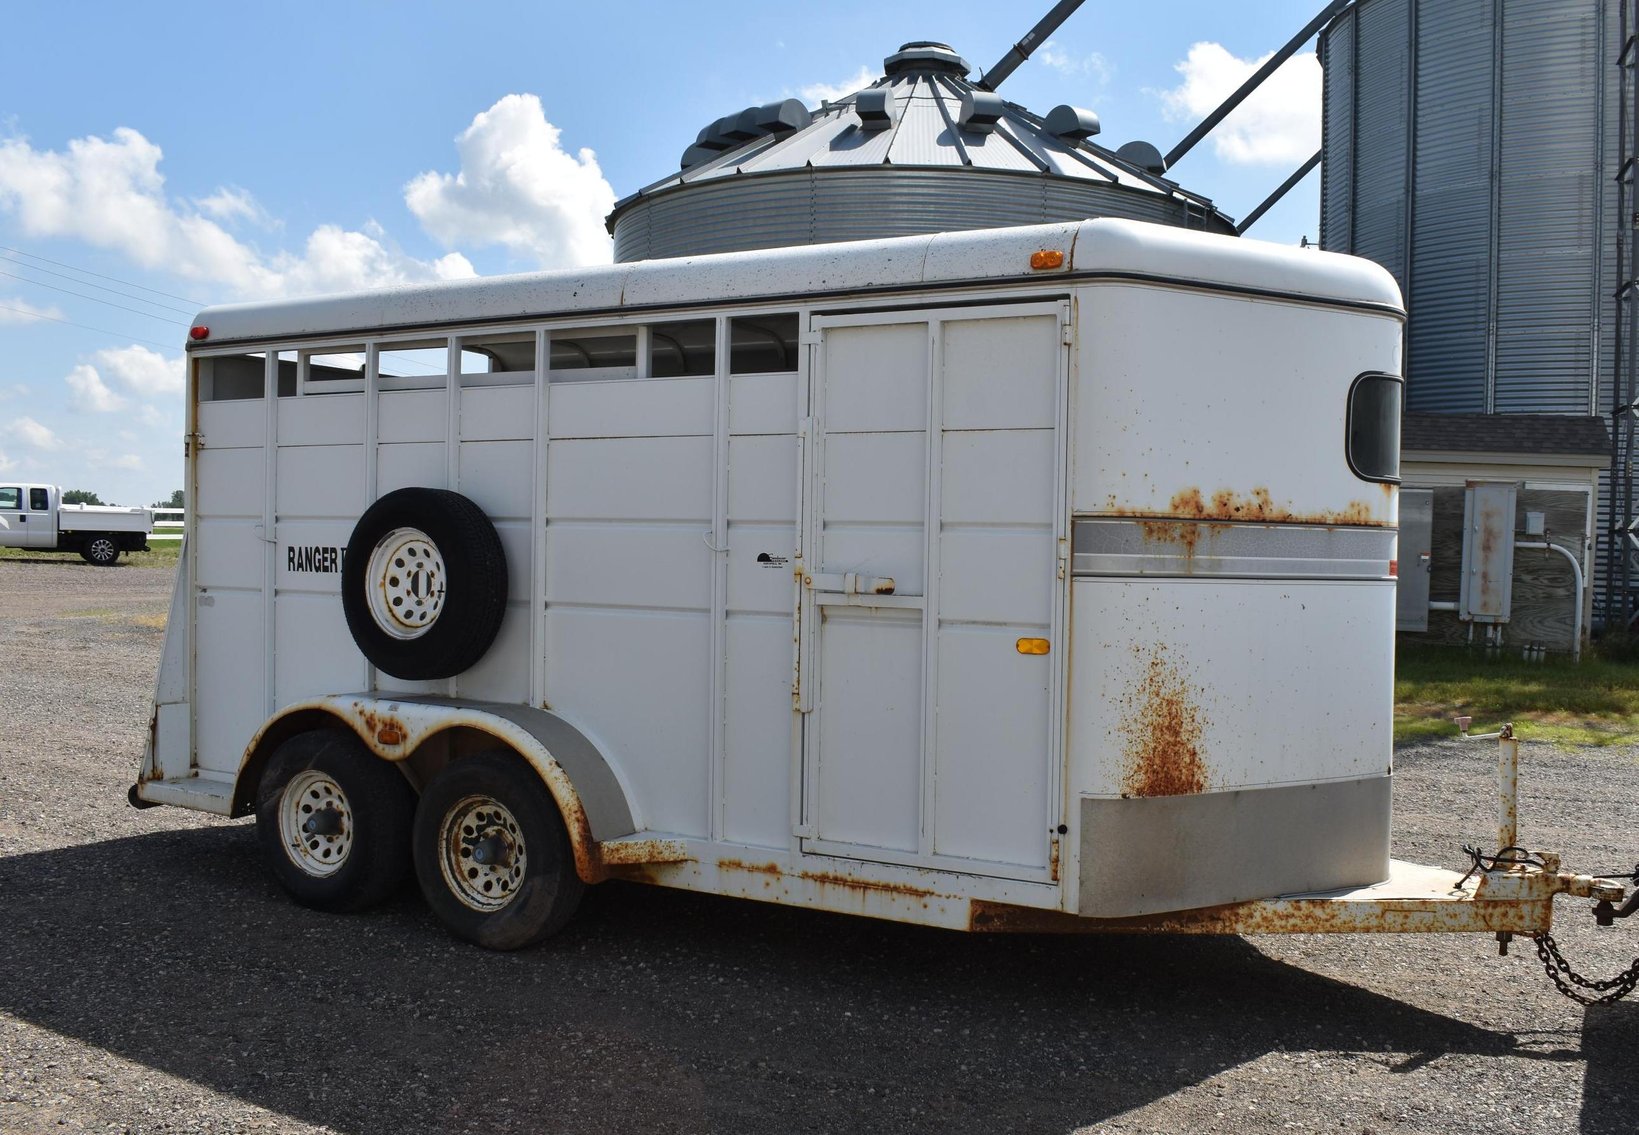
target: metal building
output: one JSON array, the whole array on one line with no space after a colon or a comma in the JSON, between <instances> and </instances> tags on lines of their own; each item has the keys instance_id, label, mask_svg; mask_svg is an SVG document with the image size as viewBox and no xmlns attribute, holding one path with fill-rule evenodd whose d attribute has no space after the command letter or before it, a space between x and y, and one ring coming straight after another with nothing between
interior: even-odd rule
<instances>
[{"instance_id":1,"label":"metal building","mask_svg":"<svg viewBox=\"0 0 1639 1135\"><path fill-rule=\"evenodd\" d=\"M1631 431L1635 353L1630 281L1636 275L1633 236L1620 219L1634 210L1634 50L1623 47L1634 29L1633 0L1356 0L1325 27L1319 43L1325 82L1321 247L1367 256L1389 268L1402 286L1409 312L1406 364L1408 410L1430 413L1560 414L1603 417L1617 429L1610 473L1601 484L1599 589L1620 607L1629 606L1618 565L1633 547L1625 520L1632 515Z\"/></svg>"},{"instance_id":2,"label":"metal building","mask_svg":"<svg viewBox=\"0 0 1639 1135\"><path fill-rule=\"evenodd\" d=\"M867 88L811 112L795 99L747 109L710 123L683 155L681 170L618 202L609 217L617 262L1105 217L1143 220L1233 234L1235 226L1208 201L1162 176L1164 164L1154 146L1133 142L1115 152L1090 142L1100 129L1096 114L1064 105L1040 117L971 79L969 63L944 43L918 42L905 45L884 61L884 75Z\"/></svg>"}]
</instances>

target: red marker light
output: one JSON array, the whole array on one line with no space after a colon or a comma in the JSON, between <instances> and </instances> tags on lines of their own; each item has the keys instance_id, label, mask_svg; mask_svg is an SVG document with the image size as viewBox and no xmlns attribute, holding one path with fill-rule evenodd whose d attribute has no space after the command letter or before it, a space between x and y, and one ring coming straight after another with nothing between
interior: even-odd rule
<instances>
[{"instance_id":1,"label":"red marker light","mask_svg":"<svg viewBox=\"0 0 1639 1135\"><path fill-rule=\"evenodd\" d=\"M198 341L206 339L209 334L209 327L202 325L195 325L190 328L189 335L191 340Z\"/></svg>"},{"instance_id":2,"label":"red marker light","mask_svg":"<svg viewBox=\"0 0 1639 1135\"><path fill-rule=\"evenodd\" d=\"M1388 573L1390 577L1398 577L1398 559L1389 561L1389 569Z\"/></svg>"}]
</instances>

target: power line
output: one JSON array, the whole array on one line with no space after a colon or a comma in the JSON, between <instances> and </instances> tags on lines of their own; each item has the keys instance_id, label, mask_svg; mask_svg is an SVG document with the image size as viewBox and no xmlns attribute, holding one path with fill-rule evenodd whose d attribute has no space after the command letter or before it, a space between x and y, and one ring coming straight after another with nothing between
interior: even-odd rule
<instances>
[{"instance_id":1,"label":"power line","mask_svg":"<svg viewBox=\"0 0 1639 1135\"><path fill-rule=\"evenodd\" d=\"M190 316L194 315L198 309L183 309L155 301L151 301L142 296L97 284L66 274L24 263L5 256L0 256L0 260L28 268L32 271L50 275L147 304L159 308Z\"/></svg>"},{"instance_id":2,"label":"power line","mask_svg":"<svg viewBox=\"0 0 1639 1135\"><path fill-rule=\"evenodd\" d=\"M0 271L0 276L8 277L40 287L85 299L156 320L180 326L188 326L186 322L167 319L162 316L114 303L105 299L27 278L10 272Z\"/></svg>"},{"instance_id":3,"label":"power line","mask_svg":"<svg viewBox=\"0 0 1639 1135\"><path fill-rule=\"evenodd\" d=\"M10 305L0 304L0 310L11 311L35 319L45 320L81 329L95 332L128 341L137 342L159 347L166 350L177 350L179 345L175 343L162 343L90 326L53 316Z\"/></svg>"},{"instance_id":4,"label":"power line","mask_svg":"<svg viewBox=\"0 0 1639 1135\"><path fill-rule=\"evenodd\" d=\"M210 306L204 302L150 288L131 281L94 272L69 264L6 246L0 246L1 250L69 269L73 271L118 283L191 304L198 308Z\"/></svg>"}]
</instances>

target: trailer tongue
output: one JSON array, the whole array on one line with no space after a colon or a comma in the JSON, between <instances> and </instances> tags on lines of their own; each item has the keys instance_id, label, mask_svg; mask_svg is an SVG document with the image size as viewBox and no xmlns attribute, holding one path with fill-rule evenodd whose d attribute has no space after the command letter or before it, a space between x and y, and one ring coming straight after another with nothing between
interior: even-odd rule
<instances>
[{"instance_id":1,"label":"trailer tongue","mask_svg":"<svg viewBox=\"0 0 1639 1135\"><path fill-rule=\"evenodd\" d=\"M1575 972L1550 933L1554 899L1561 895L1595 900L1592 911L1598 926L1609 927L1639 911L1639 863L1628 873L1593 875L1564 871L1558 854L1531 851L1517 845L1518 741L1511 724L1492 734L1462 734L1464 741L1498 741L1497 798L1497 853L1463 847L1473 864L1467 872L1392 860L1387 880L1365 887L1277 897L1199 909L1117 919L1090 919L1000 905L975 903L971 929L982 932L1227 934L1240 935L1319 933L1493 933L1504 957L1515 934L1531 936L1548 976L1565 996L1585 1004L1614 1003L1639 988L1639 960L1612 978L1595 981Z\"/></svg>"}]
</instances>

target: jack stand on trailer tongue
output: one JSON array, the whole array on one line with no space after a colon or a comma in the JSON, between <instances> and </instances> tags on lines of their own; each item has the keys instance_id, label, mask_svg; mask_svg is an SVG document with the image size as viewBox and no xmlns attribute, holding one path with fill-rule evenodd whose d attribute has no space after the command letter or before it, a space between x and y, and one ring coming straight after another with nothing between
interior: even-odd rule
<instances>
[{"instance_id":1,"label":"jack stand on trailer tongue","mask_svg":"<svg viewBox=\"0 0 1639 1135\"><path fill-rule=\"evenodd\" d=\"M1498 787L1498 853L1489 857L1476 849L1464 848L1474 862L1473 872L1482 872L1482 884L1501 871L1506 877L1536 869L1557 874L1559 857L1545 854L1535 855L1516 845L1518 814L1518 742L1511 724L1506 724L1496 733L1473 735L1466 732L1472 719L1460 716L1457 721L1463 740L1499 740ZM1594 980L1578 975L1564 958L1551 934L1545 928L1531 934L1545 971L1562 994L1585 1005L1606 1004L1620 1000L1639 987L1639 958L1626 970L1607 980ZM1623 887L1611 881L1619 875L1578 877L1576 885L1561 888L1560 892L1596 898L1593 911L1597 925L1607 927L1639 910L1639 865L1635 866L1631 879L1636 888L1619 909L1614 904L1622 899ZM1499 955L1506 957L1514 932L1500 930L1496 935Z\"/></svg>"}]
</instances>

